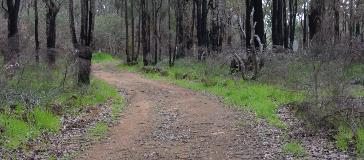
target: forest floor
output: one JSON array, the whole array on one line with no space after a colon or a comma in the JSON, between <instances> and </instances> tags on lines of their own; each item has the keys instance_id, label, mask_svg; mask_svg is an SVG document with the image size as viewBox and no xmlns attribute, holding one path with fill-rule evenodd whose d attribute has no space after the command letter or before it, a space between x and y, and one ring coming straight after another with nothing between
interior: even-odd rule
<instances>
[{"instance_id":1,"label":"forest floor","mask_svg":"<svg viewBox=\"0 0 364 160\"><path fill-rule=\"evenodd\" d=\"M280 137L276 130L265 122L257 119L251 112L239 112L236 108L227 107L217 98L199 93L173 85L147 79L137 74L126 72L118 71L110 69L115 67L110 66L108 70L102 69L107 67L95 66L94 71L95 76L112 84L125 93L129 104L121 117L120 123L111 129L109 139L92 147L79 159L281 159L283 156L280 145Z\"/></svg>"}]
</instances>

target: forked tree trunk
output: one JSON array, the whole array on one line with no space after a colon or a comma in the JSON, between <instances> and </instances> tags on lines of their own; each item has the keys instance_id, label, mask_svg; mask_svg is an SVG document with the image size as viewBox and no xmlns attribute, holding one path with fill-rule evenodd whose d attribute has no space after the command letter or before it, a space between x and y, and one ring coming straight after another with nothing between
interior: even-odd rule
<instances>
[{"instance_id":1,"label":"forked tree trunk","mask_svg":"<svg viewBox=\"0 0 364 160\"><path fill-rule=\"evenodd\" d=\"M94 28L95 0L81 0L81 24L80 35L80 39L79 56L78 54L79 62L79 66L78 81L79 85L89 85L90 83L91 64L92 54L93 32Z\"/></svg>"}]
</instances>

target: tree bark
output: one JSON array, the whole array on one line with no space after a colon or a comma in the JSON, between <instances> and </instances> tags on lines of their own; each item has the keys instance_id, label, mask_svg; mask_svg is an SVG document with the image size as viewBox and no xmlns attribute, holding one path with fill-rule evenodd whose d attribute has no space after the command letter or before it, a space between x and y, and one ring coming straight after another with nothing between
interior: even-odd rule
<instances>
[{"instance_id":1,"label":"tree bark","mask_svg":"<svg viewBox=\"0 0 364 160\"><path fill-rule=\"evenodd\" d=\"M44 0L44 1L46 4L48 11L47 9L46 20L46 28L47 46L47 54L48 62L51 66L52 65L55 63L55 59L56 51L55 52L56 44L56 19L60 8L60 4L58 4L53 0Z\"/></svg>"},{"instance_id":2,"label":"tree bark","mask_svg":"<svg viewBox=\"0 0 364 160\"><path fill-rule=\"evenodd\" d=\"M265 45L265 41L264 24L264 18L262 6L262 0L246 0L246 5L247 7L246 11L246 15L250 15L254 7L254 11L253 22L256 23L255 30L255 34L261 39L261 43L264 45ZM246 32L247 34L251 33L251 21L249 16L247 16L246 21ZM247 36L246 44L247 48L251 48L250 39L254 37ZM259 47L259 44L256 40L255 43L256 47Z\"/></svg>"},{"instance_id":3,"label":"tree bark","mask_svg":"<svg viewBox=\"0 0 364 160\"><path fill-rule=\"evenodd\" d=\"M73 46L75 47L73 48L78 48L78 42L76 34L75 24L74 15L74 4L73 0L69 0L69 24L71 36Z\"/></svg>"},{"instance_id":4,"label":"tree bark","mask_svg":"<svg viewBox=\"0 0 364 160\"><path fill-rule=\"evenodd\" d=\"M18 23L20 4L20 0L7 0L7 10L6 10L8 18L8 49L10 50L5 53L4 54L4 59L5 63L7 63L11 61L14 61L15 63L15 58L18 57L19 51L19 44L18 27Z\"/></svg>"},{"instance_id":5,"label":"tree bark","mask_svg":"<svg viewBox=\"0 0 364 160\"><path fill-rule=\"evenodd\" d=\"M129 0L124 0L125 17L125 30L126 38L125 47L126 57L127 55L127 60L126 60L128 65L130 65L132 61L131 56L129 52L129 32L128 17L128 7L127 3L128 5L127 1Z\"/></svg>"},{"instance_id":6,"label":"tree bark","mask_svg":"<svg viewBox=\"0 0 364 160\"><path fill-rule=\"evenodd\" d=\"M89 85L90 83L91 64L92 54L92 48L91 48L93 41L94 20L95 10L95 0L81 0L81 20L80 39L79 58L79 64L78 81L79 85Z\"/></svg>"},{"instance_id":7,"label":"tree bark","mask_svg":"<svg viewBox=\"0 0 364 160\"><path fill-rule=\"evenodd\" d=\"M39 51L40 47L39 36L39 24L38 7L38 0L34 0L34 5L33 3L34 11L34 18L35 16L34 22L34 26L35 24L34 29L35 29L34 31L35 35L34 33L35 39L35 48L36 56L35 56L37 64L39 61Z\"/></svg>"}]
</instances>

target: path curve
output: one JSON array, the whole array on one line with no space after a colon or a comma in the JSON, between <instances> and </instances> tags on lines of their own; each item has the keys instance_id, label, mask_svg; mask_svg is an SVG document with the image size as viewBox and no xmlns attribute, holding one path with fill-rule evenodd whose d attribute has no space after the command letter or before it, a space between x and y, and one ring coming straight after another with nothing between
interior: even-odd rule
<instances>
[{"instance_id":1,"label":"path curve","mask_svg":"<svg viewBox=\"0 0 364 160\"><path fill-rule=\"evenodd\" d=\"M88 151L82 155L79 159L93 159L97 160L112 159L152 159L212 159L216 160L231 159L281 159L280 149L279 145L280 139L266 123L256 119L251 113L238 111L230 107L227 107L216 98L199 93L173 85L147 79L137 74L112 70L98 66L93 69L93 73L96 77L104 80L121 90L126 92L129 104L123 113L119 124L110 129L110 135L108 139L91 147ZM116 66L109 66L106 68L112 68Z\"/></svg>"}]
</instances>

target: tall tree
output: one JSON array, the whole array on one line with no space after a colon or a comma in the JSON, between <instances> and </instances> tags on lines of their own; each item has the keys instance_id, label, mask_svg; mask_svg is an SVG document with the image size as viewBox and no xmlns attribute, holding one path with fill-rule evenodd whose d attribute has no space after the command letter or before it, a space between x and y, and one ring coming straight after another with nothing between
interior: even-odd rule
<instances>
[{"instance_id":1,"label":"tall tree","mask_svg":"<svg viewBox=\"0 0 364 160\"><path fill-rule=\"evenodd\" d=\"M75 24L74 15L74 5L73 0L69 0L69 24L72 42L72 43L74 47L74 48L78 48L78 42L76 34Z\"/></svg>"},{"instance_id":2,"label":"tall tree","mask_svg":"<svg viewBox=\"0 0 364 160\"><path fill-rule=\"evenodd\" d=\"M128 5L127 1L129 0L124 0L125 18L124 16L125 20L125 33L126 35L125 50L127 58L127 64L129 64L130 65L132 61L129 51L129 32L128 17Z\"/></svg>"},{"instance_id":3,"label":"tall tree","mask_svg":"<svg viewBox=\"0 0 364 160\"><path fill-rule=\"evenodd\" d=\"M198 59L201 60L202 60L203 53L204 51L208 46L208 30L207 28L208 4L207 0L194 0L196 4L196 8L197 15L196 13L197 19L197 24L196 22L197 28L197 37L199 50L198 53Z\"/></svg>"},{"instance_id":4,"label":"tall tree","mask_svg":"<svg viewBox=\"0 0 364 160\"><path fill-rule=\"evenodd\" d=\"M36 58L36 62L39 62L39 51L40 47L39 36L39 24L38 7L38 0L34 0L34 5L33 3L34 11L34 26L35 24L34 29L35 44Z\"/></svg>"},{"instance_id":5,"label":"tall tree","mask_svg":"<svg viewBox=\"0 0 364 160\"><path fill-rule=\"evenodd\" d=\"M132 63L135 64L137 63L137 57L135 51L135 25L134 10L134 5L135 7L134 2L135 4L134 0L131 0L131 30L132 28L131 35L131 42L132 40L131 44L132 42L131 47L131 53Z\"/></svg>"},{"instance_id":6,"label":"tall tree","mask_svg":"<svg viewBox=\"0 0 364 160\"><path fill-rule=\"evenodd\" d=\"M272 11L272 40L273 46L283 46L284 37L283 26L283 0L273 0L272 3L273 8Z\"/></svg>"},{"instance_id":7,"label":"tall tree","mask_svg":"<svg viewBox=\"0 0 364 160\"><path fill-rule=\"evenodd\" d=\"M312 0L310 1L310 5L309 20L309 31L310 39L313 39L315 35L319 32L320 32L322 25L321 27L322 19L324 17L322 17L325 10L325 0Z\"/></svg>"},{"instance_id":8,"label":"tall tree","mask_svg":"<svg viewBox=\"0 0 364 160\"><path fill-rule=\"evenodd\" d=\"M247 7L246 11L246 15L249 15L252 13L252 12L254 8L254 11L253 22L256 23L255 30L255 34L260 38L261 42L261 43L265 45L265 41L264 22L264 17L262 5L262 0L246 0L246 7ZM250 17L248 16L246 18L246 32L247 34L251 33L251 26ZM249 36L247 36L246 43L247 48L250 48L250 41L251 37ZM255 44L258 48L259 44L256 39Z\"/></svg>"},{"instance_id":9,"label":"tall tree","mask_svg":"<svg viewBox=\"0 0 364 160\"><path fill-rule=\"evenodd\" d=\"M95 7L95 0L81 0L81 23L80 36L79 55L78 53L79 62L78 83L81 85L89 85L90 83L91 64L92 54L93 33L94 29Z\"/></svg>"},{"instance_id":10,"label":"tall tree","mask_svg":"<svg viewBox=\"0 0 364 160\"><path fill-rule=\"evenodd\" d=\"M7 62L11 61L12 60L18 56L19 50L19 44L18 27L18 23L20 4L20 0L6 0L7 8L6 10L4 7L8 20L8 43L9 51L6 53L4 53L4 61Z\"/></svg>"},{"instance_id":11,"label":"tall tree","mask_svg":"<svg viewBox=\"0 0 364 160\"><path fill-rule=\"evenodd\" d=\"M56 18L61 6L60 2L56 0L43 0L47 7L46 23L46 27L47 45L47 50L48 48L47 54L49 63L51 64L55 63L55 57L56 39Z\"/></svg>"},{"instance_id":12,"label":"tall tree","mask_svg":"<svg viewBox=\"0 0 364 160\"><path fill-rule=\"evenodd\" d=\"M289 48L292 49L293 49L293 45L295 37L296 25L297 7L298 9L297 4L297 0L289 0L289 8L290 12L289 25L289 30L290 28L289 35L290 36L289 39L290 39L289 44Z\"/></svg>"},{"instance_id":13,"label":"tall tree","mask_svg":"<svg viewBox=\"0 0 364 160\"><path fill-rule=\"evenodd\" d=\"M147 28L149 31L147 24L149 14L147 10L148 9L148 5L146 1L147 0L142 0L140 1L141 21L141 39L143 55L143 62L144 66L145 66L149 65L149 61L148 56L149 53L148 48L148 39Z\"/></svg>"}]
</instances>

